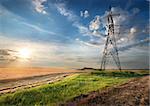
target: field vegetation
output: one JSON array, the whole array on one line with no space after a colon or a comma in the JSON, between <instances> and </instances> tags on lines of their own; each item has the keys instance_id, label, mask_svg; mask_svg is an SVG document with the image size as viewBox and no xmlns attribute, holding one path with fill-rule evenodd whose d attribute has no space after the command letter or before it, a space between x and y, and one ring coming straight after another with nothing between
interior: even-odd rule
<instances>
[{"instance_id":1,"label":"field vegetation","mask_svg":"<svg viewBox=\"0 0 150 106\"><path fill-rule=\"evenodd\" d=\"M139 77L143 76L148 74L148 71L134 72L125 71L121 72L117 71L94 71L92 72L84 73L71 75L60 81L48 84L43 85L38 87L27 89L16 91L15 93L9 94L5 94L1 96L0 97L0 105L3 106L11 105L28 106L37 105L35 106L42 105L56 105L64 103L69 100L73 98L83 94L87 94L93 91L96 91L100 89L104 89L108 87L112 87L112 86L121 84L126 82L132 78Z\"/></svg>"}]
</instances>

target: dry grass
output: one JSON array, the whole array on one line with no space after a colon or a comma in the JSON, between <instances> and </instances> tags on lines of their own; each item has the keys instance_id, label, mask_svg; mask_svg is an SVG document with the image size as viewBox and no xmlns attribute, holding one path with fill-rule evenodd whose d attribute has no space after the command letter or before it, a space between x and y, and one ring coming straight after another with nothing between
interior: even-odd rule
<instances>
[{"instance_id":1,"label":"dry grass","mask_svg":"<svg viewBox=\"0 0 150 106\"><path fill-rule=\"evenodd\" d=\"M38 76L49 74L55 73L59 73L72 72L77 72L77 70L66 69L62 68L0 68L0 80L13 79L23 78L27 77Z\"/></svg>"}]
</instances>

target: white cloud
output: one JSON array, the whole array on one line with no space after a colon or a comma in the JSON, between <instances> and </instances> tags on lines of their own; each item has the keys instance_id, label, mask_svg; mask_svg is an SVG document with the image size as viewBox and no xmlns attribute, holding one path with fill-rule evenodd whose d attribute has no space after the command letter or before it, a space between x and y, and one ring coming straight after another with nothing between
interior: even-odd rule
<instances>
[{"instance_id":1,"label":"white cloud","mask_svg":"<svg viewBox=\"0 0 150 106\"><path fill-rule=\"evenodd\" d=\"M94 20L91 21L89 27L90 30L95 31L93 30L98 30L100 27L100 16L95 16Z\"/></svg>"},{"instance_id":2,"label":"white cloud","mask_svg":"<svg viewBox=\"0 0 150 106\"><path fill-rule=\"evenodd\" d=\"M66 16L69 21L73 22L72 25L77 28L80 34L84 36L89 36L91 37L92 35L100 38L103 38L100 33L101 32L96 31L99 29L100 25L100 16L96 16L95 19L91 22L90 29L93 31L90 31L88 27L85 26L79 22L79 18L76 14L72 13L74 12L68 9L67 8L65 3L59 3L55 4L55 5L58 11L61 15ZM81 12L81 15L86 15L85 14L87 15L88 11L86 9L85 12L82 14Z\"/></svg>"},{"instance_id":3,"label":"white cloud","mask_svg":"<svg viewBox=\"0 0 150 106\"><path fill-rule=\"evenodd\" d=\"M47 11L46 13L45 8L43 4L45 2L47 2L47 0L33 0L32 2L35 7L35 9L38 13L47 14Z\"/></svg>"},{"instance_id":4,"label":"white cloud","mask_svg":"<svg viewBox=\"0 0 150 106\"><path fill-rule=\"evenodd\" d=\"M92 33L93 37L94 36L100 37L102 34L98 31L94 30Z\"/></svg>"},{"instance_id":5,"label":"white cloud","mask_svg":"<svg viewBox=\"0 0 150 106\"><path fill-rule=\"evenodd\" d=\"M55 5L59 13L64 16L67 17L68 20L74 23L72 25L77 28L78 28L80 34L85 35L83 36L87 36L91 34L88 28L80 23L79 20L78 16L73 13L74 12L68 9L67 8L65 3L59 3L55 4Z\"/></svg>"},{"instance_id":6,"label":"white cloud","mask_svg":"<svg viewBox=\"0 0 150 106\"><path fill-rule=\"evenodd\" d=\"M73 24L74 26L78 28L79 32L84 36L89 36L90 37L94 36L100 38L99 41L104 40L104 36L103 38L104 35L97 30L90 31L88 28L89 27L84 26L81 24L76 22L76 23Z\"/></svg>"},{"instance_id":7,"label":"white cloud","mask_svg":"<svg viewBox=\"0 0 150 106\"><path fill-rule=\"evenodd\" d=\"M84 12L82 11L80 11L80 16L83 17L84 17Z\"/></svg>"},{"instance_id":8,"label":"white cloud","mask_svg":"<svg viewBox=\"0 0 150 106\"><path fill-rule=\"evenodd\" d=\"M95 18L91 21L89 25L90 35L94 36L99 37L103 40L104 40L104 37L102 37L106 34L102 34L99 30L102 23L100 21L100 16L95 16Z\"/></svg>"},{"instance_id":9,"label":"white cloud","mask_svg":"<svg viewBox=\"0 0 150 106\"><path fill-rule=\"evenodd\" d=\"M73 13L73 11L67 9L65 4L64 3L55 4L58 11L61 15L66 16L72 23L73 21L73 26L74 26L79 29L80 34L84 35L85 36L90 36L91 39L93 37L91 36L100 37L99 42L95 43L95 40L94 43L89 41L83 42L81 39L80 42L82 42L82 43L90 46L92 45L97 46L98 43L104 43L105 39L106 40L104 36L105 35L107 31L105 31L105 34L101 33L100 30L101 25L102 27L106 26L107 22L106 17L108 15L108 11L107 10L103 16L95 16L95 18L90 22L89 27L89 28L81 24L78 19L78 16ZM121 26L117 26L119 27L116 27L117 31L121 34L118 36L116 35L117 42L120 44L125 46L125 42L131 41L131 43L133 43L136 36L139 31L136 30L138 29L134 26L130 28L130 27L125 28ZM118 16L114 16L114 21L115 25L121 25L128 24L130 21L130 17L132 16L133 12L131 13L118 7L112 7L111 10L113 13L114 14L121 14ZM81 11L81 17L84 17L84 13L85 12ZM138 9L132 9L137 11L133 13L137 13L138 11ZM78 40L79 42L79 39L75 39Z\"/></svg>"},{"instance_id":10,"label":"white cloud","mask_svg":"<svg viewBox=\"0 0 150 106\"><path fill-rule=\"evenodd\" d=\"M84 18L86 18L90 16L88 11L86 9L84 13Z\"/></svg>"},{"instance_id":11,"label":"white cloud","mask_svg":"<svg viewBox=\"0 0 150 106\"><path fill-rule=\"evenodd\" d=\"M84 41L78 38L75 39L75 40L80 43L84 45L96 48L101 48L103 46L104 42L104 41L99 42L99 39L98 41L94 39L90 39L90 41ZM102 50L101 51L102 53Z\"/></svg>"},{"instance_id":12,"label":"white cloud","mask_svg":"<svg viewBox=\"0 0 150 106\"><path fill-rule=\"evenodd\" d=\"M130 22L128 21L130 17L130 16L129 12L118 7L112 7L111 10L113 14L119 14L113 17L114 19L114 21L115 25L122 25L128 23L126 22Z\"/></svg>"},{"instance_id":13,"label":"white cloud","mask_svg":"<svg viewBox=\"0 0 150 106\"><path fill-rule=\"evenodd\" d=\"M148 34L148 29L146 29L146 25L145 27L144 25L142 29L140 26L131 26L133 27L129 28L127 34L126 32L128 39L129 40L133 42L138 39L139 41L138 37L142 35Z\"/></svg>"},{"instance_id":14,"label":"white cloud","mask_svg":"<svg viewBox=\"0 0 150 106\"><path fill-rule=\"evenodd\" d=\"M87 46L99 48L99 45L101 45L97 43L87 42L83 41L78 38L76 38L76 41Z\"/></svg>"},{"instance_id":15,"label":"white cloud","mask_svg":"<svg viewBox=\"0 0 150 106\"><path fill-rule=\"evenodd\" d=\"M127 32L126 34L124 33L125 31L130 32L128 31L129 29L124 27L124 25L129 24L130 16L129 12L118 7L112 7L111 10L113 15L113 19L115 26L115 35L117 40L121 39L123 36L123 38L127 37ZM107 15L110 13L107 11L105 11L104 15L100 16L101 21L102 25L102 26L106 28L105 33L105 34L109 33L107 32L108 28L109 27L106 27L108 23L107 22ZM118 35L119 34L121 35Z\"/></svg>"},{"instance_id":16,"label":"white cloud","mask_svg":"<svg viewBox=\"0 0 150 106\"><path fill-rule=\"evenodd\" d=\"M115 26L115 35L117 42L118 43L124 45L128 42L128 44L130 40L130 42L134 42L134 40L139 31L138 32L136 26L134 26L130 27L125 25L130 25L130 21L132 16L139 11L138 10L138 9L132 9L131 13L118 7L112 7L111 10L114 15L113 18ZM104 27L105 26L107 25L107 18L106 18L108 14L108 12L107 10L103 16L101 16L101 20ZM134 10L134 14L133 15L133 10ZM107 34L107 31L106 32Z\"/></svg>"},{"instance_id":17,"label":"white cloud","mask_svg":"<svg viewBox=\"0 0 150 106\"><path fill-rule=\"evenodd\" d=\"M118 25L116 26L115 27L115 36L116 38L118 45L119 43L118 47L123 46L124 48L128 45L136 43L139 35L148 31L142 29L135 25L130 26L126 26L126 25L130 25L131 18L140 11L138 8L134 8L129 12L118 7L112 7L111 10L114 15L115 13L115 16L113 16L114 22L115 25ZM106 27L107 23L107 19L108 11L105 11L105 14L101 16L95 17L90 23L89 28L92 34L91 35L97 36L101 36L101 34L100 30L101 26L104 27ZM105 37L102 37L100 42L103 42L104 44L105 39L102 39ZM90 43L91 46L92 42L88 42L85 44L89 43L88 44ZM131 47L131 48L135 46L134 45L132 46ZM106 33L107 35L107 31L105 31ZM118 32L120 33L118 36ZM119 14L121 15L116 15Z\"/></svg>"},{"instance_id":18,"label":"white cloud","mask_svg":"<svg viewBox=\"0 0 150 106\"><path fill-rule=\"evenodd\" d=\"M80 11L80 16L86 18L90 16L89 12L86 10L84 11Z\"/></svg>"},{"instance_id":19,"label":"white cloud","mask_svg":"<svg viewBox=\"0 0 150 106\"><path fill-rule=\"evenodd\" d=\"M74 15L74 13L66 8L66 5L63 3L59 3L55 4L55 5L58 11L61 15L65 16L71 21L76 21L77 17L78 16Z\"/></svg>"},{"instance_id":20,"label":"white cloud","mask_svg":"<svg viewBox=\"0 0 150 106\"><path fill-rule=\"evenodd\" d=\"M150 39L148 38L146 38L146 39L134 42L131 43L126 45L126 46L119 47L120 52L121 51L124 51L130 49L130 48L138 46L143 44L148 43L150 42Z\"/></svg>"},{"instance_id":21,"label":"white cloud","mask_svg":"<svg viewBox=\"0 0 150 106\"><path fill-rule=\"evenodd\" d=\"M53 35L58 35L56 33L46 30L38 26L24 22L20 22L25 25L38 31L41 32L47 33Z\"/></svg>"},{"instance_id":22,"label":"white cloud","mask_svg":"<svg viewBox=\"0 0 150 106\"><path fill-rule=\"evenodd\" d=\"M77 28L78 28L79 32L84 36L89 36L91 34L88 28L80 23L78 22L74 22L73 25L74 26Z\"/></svg>"},{"instance_id":23,"label":"white cloud","mask_svg":"<svg viewBox=\"0 0 150 106\"><path fill-rule=\"evenodd\" d=\"M16 51L20 50L22 48L27 48L31 50L32 51L31 54L32 56L30 61L29 61L33 67L35 64L36 66L40 65L41 66L45 64L45 62L48 63L46 62L50 63L47 65L51 65L51 63L56 62L60 62L62 63L66 61L57 54L60 52L62 52L67 49L68 50L70 50L71 46L69 49L67 48L65 44L61 43L45 42L40 42L25 40L19 39L17 38L5 37L5 35L0 33L0 49L8 49ZM68 56L64 54L66 58ZM20 64L19 62L18 65ZM62 54L64 53L60 53ZM54 60L56 61L53 61ZM37 64L39 65L36 65Z\"/></svg>"},{"instance_id":24,"label":"white cloud","mask_svg":"<svg viewBox=\"0 0 150 106\"><path fill-rule=\"evenodd\" d=\"M133 26L130 30L130 33L133 34L137 32L137 29L134 27Z\"/></svg>"}]
</instances>

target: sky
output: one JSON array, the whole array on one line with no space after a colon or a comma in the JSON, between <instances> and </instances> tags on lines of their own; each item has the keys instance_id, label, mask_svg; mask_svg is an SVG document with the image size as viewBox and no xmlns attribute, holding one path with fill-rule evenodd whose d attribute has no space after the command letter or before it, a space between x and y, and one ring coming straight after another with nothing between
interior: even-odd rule
<instances>
[{"instance_id":1,"label":"sky","mask_svg":"<svg viewBox=\"0 0 150 106\"><path fill-rule=\"evenodd\" d=\"M115 25L116 36L116 40L119 51L119 56L122 69L149 69L149 34L150 30L149 21L149 0L0 0L0 66L16 66L39 67L58 67L77 68L88 67L99 68L102 59L102 55L104 47L106 41L107 27L106 17L108 13L110 5L112 13L121 15L113 17ZM112 60L106 68L116 68L116 67ZM20 54L24 49L27 54Z\"/></svg>"}]
</instances>

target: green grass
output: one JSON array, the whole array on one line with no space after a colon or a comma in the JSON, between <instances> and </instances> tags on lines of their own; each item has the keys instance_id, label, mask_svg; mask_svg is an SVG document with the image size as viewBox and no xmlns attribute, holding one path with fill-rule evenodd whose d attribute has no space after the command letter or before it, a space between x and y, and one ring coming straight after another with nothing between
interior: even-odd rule
<instances>
[{"instance_id":1,"label":"green grass","mask_svg":"<svg viewBox=\"0 0 150 106\"><path fill-rule=\"evenodd\" d=\"M123 73L119 72L91 72L93 73L76 74L68 77L64 79L64 80L49 84L43 85L39 87L32 88L18 91L12 94L6 94L2 96L0 96L0 105L3 106L12 105L10 106L16 105L20 106L45 105L55 105L58 103L62 103L73 98L82 94L86 94L92 91L95 91L99 89L103 89L114 85L123 83L127 81L130 77L137 77L143 75L143 74L132 73L128 73L124 72Z\"/></svg>"},{"instance_id":2,"label":"green grass","mask_svg":"<svg viewBox=\"0 0 150 106\"><path fill-rule=\"evenodd\" d=\"M121 77L126 78L124 77L128 78L137 77L141 77L147 75L149 75L149 71L148 70L144 70L132 71L116 71L112 70L114 71L93 71L92 74L102 76L106 76L117 77Z\"/></svg>"}]
</instances>

